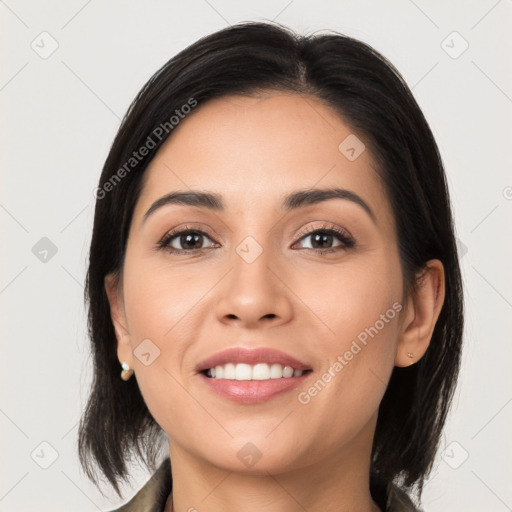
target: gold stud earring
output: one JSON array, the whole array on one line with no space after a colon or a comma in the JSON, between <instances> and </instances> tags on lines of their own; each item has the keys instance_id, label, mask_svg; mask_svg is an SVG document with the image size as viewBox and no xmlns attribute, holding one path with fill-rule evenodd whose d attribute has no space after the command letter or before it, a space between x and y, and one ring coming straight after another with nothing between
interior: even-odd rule
<instances>
[{"instance_id":1,"label":"gold stud earring","mask_svg":"<svg viewBox=\"0 0 512 512\"><path fill-rule=\"evenodd\" d=\"M413 353L408 352L407 355L409 358L413 358Z\"/></svg>"},{"instance_id":2,"label":"gold stud earring","mask_svg":"<svg viewBox=\"0 0 512 512\"><path fill-rule=\"evenodd\" d=\"M121 365L123 369L121 372L121 378L125 381L129 380L129 378L133 375L134 371L134 370L129 367L128 363L127 363L123 361L121 364Z\"/></svg>"}]
</instances>

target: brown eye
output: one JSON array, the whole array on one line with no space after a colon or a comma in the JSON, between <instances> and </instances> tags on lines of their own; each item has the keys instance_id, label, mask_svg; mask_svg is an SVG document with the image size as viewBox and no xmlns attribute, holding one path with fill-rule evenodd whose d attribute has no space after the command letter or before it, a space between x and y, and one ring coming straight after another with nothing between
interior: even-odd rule
<instances>
[{"instance_id":1,"label":"brown eye","mask_svg":"<svg viewBox=\"0 0 512 512\"><path fill-rule=\"evenodd\" d=\"M323 227L321 228L316 228L306 233L302 233L300 240L310 240L310 247L302 247L308 250L313 250L322 253L333 252L354 247L356 242L344 232L333 227ZM334 245L337 239L338 245Z\"/></svg>"},{"instance_id":2,"label":"brown eye","mask_svg":"<svg viewBox=\"0 0 512 512\"><path fill-rule=\"evenodd\" d=\"M158 243L159 247L173 253L179 253L198 252L208 247L203 247L205 239L211 240L209 236L204 232L199 230L184 229L186 230L177 231L169 233ZM213 243L209 245L212 247Z\"/></svg>"}]
</instances>

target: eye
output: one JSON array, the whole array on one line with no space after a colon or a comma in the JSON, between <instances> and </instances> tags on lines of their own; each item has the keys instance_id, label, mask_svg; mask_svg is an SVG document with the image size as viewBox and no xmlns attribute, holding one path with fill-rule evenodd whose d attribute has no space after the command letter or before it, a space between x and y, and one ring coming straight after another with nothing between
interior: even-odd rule
<instances>
[{"instance_id":1,"label":"eye","mask_svg":"<svg viewBox=\"0 0 512 512\"><path fill-rule=\"evenodd\" d=\"M318 228L318 227L304 231L300 235L300 240L304 240L311 239L310 247L305 247L305 249L323 253L327 253L339 251L351 248L355 246L355 242L350 235L344 231L332 225L325 225ZM340 242L337 246L332 246L336 239Z\"/></svg>"},{"instance_id":2,"label":"eye","mask_svg":"<svg viewBox=\"0 0 512 512\"><path fill-rule=\"evenodd\" d=\"M206 249L216 247L216 243L212 241L208 234L202 230L198 229L193 229L186 226L185 229L169 231L158 243L157 247L168 252L178 254L183 254L198 253ZM323 254L349 249L355 246L355 242L349 234L333 225L324 225L324 226L308 229L300 233L299 243L304 240L311 239L309 247L302 248ZM203 245L206 239L210 240L212 243L205 247ZM332 245L338 240L338 245Z\"/></svg>"},{"instance_id":3,"label":"eye","mask_svg":"<svg viewBox=\"0 0 512 512\"><path fill-rule=\"evenodd\" d=\"M195 252L200 252L208 247L203 247L203 245L205 238L211 240L207 233L198 229L190 229L187 225L185 229L172 231L166 234L160 242L158 242L158 247L166 250L171 253L180 253L185 254ZM216 246L213 242L209 247L211 247Z\"/></svg>"}]
</instances>

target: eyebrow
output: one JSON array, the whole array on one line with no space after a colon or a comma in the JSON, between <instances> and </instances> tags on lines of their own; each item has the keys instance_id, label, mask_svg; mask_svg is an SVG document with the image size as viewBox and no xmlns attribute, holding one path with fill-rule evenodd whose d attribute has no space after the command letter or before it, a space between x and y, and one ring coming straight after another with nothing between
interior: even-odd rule
<instances>
[{"instance_id":1,"label":"eyebrow","mask_svg":"<svg viewBox=\"0 0 512 512\"><path fill-rule=\"evenodd\" d=\"M310 205L317 204L333 199L342 199L350 201L358 205L363 208L376 225L376 216L368 204L360 196L353 192L345 189L337 188L328 188L326 189L311 189L295 191L286 195L280 207L286 211L296 210ZM178 204L204 208L214 211L224 211L225 207L221 195L215 192L191 190L193 191L178 191L172 192L156 200L145 213L143 219L144 223L150 215L158 209L166 205L173 204Z\"/></svg>"}]
</instances>

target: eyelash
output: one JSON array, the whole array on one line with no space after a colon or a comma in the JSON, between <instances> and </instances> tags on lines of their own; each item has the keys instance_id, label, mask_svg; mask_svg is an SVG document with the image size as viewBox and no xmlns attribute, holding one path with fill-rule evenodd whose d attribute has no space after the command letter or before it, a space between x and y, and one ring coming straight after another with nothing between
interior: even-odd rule
<instances>
[{"instance_id":1,"label":"eyelash","mask_svg":"<svg viewBox=\"0 0 512 512\"><path fill-rule=\"evenodd\" d=\"M322 255L352 248L355 246L355 241L345 232L332 225L323 225L323 226L305 230L299 233L299 241L306 237L317 233L321 233L335 236L342 242L341 246L331 248L323 249L307 248L302 250L313 251ZM169 245L173 239L181 235L188 234L200 234L210 238L207 233L199 229L192 229L185 225L185 229L170 231L157 243L157 249L164 250L172 254L180 254L185 255L193 253L200 253L209 248L195 249L178 249L170 248Z\"/></svg>"}]
</instances>

